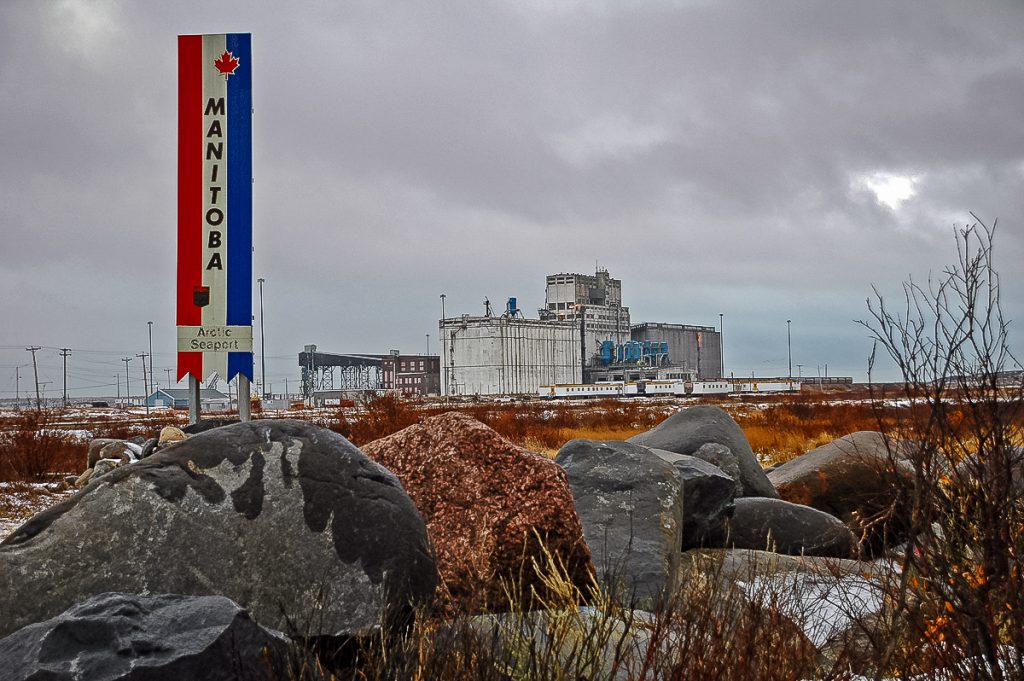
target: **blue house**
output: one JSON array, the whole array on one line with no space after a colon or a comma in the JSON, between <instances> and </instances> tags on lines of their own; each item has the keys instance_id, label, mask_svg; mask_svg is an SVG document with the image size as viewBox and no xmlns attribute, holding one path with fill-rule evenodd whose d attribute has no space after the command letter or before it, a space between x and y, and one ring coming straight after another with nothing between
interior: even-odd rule
<instances>
[{"instance_id":1,"label":"blue house","mask_svg":"<svg viewBox=\"0 0 1024 681\"><path fill-rule=\"evenodd\" d=\"M189 405L189 388L168 388L157 390L147 397L146 402L147 406L161 408L177 408L186 409ZM200 389L201 409L205 411L221 411L230 409L230 401L227 395L217 390L211 389Z\"/></svg>"}]
</instances>

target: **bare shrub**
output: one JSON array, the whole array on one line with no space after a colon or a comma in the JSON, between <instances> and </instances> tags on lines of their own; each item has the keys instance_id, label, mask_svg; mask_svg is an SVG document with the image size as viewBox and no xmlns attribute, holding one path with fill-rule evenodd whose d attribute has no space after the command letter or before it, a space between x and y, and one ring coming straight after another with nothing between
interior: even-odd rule
<instances>
[{"instance_id":1,"label":"bare shrub","mask_svg":"<svg viewBox=\"0 0 1024 681\"><path fill-rule=\"evenodd\" d=\"M330 428L358 446L386 436L419 422L421 414L415 403L408 399L392 393L375 394L371 393L361 400L358 416L353 418L344 410L339 410L335 419L329 424Z\"/></svg>"},{"instance_id":2,"label":"bare shrub","mask_svg":"<svg viewBox=\"0 0 1024 681\"><path fill-rule=\"evenodd\" d=\"M57 476L78 473L85 459L86 443L69 433L62 432L52 427L51 414L46 411L33 411L24 413L4 424L4 430L0 431L0 481L46 482Z\"/></svg>"},{"instance_id":3,"label":"bare shrub","mask_svg":"<svg viewBox=\"0 0 1024 681\"><path fill-rule=\"evenodd\" d=\"M912 511L900 521L908 524L909 539L900 559L902 572L889 586L887 619L894 624L893 635L880 643L878 672L909 676L939 669L954 670L956 679L1024 679L1024 463L1021 435L1024 421L1024 382L1008 341L1008 322L1001 311L999 279L992 262L994 230L975 218L976 223L956 233L957 262L926 282L905 281L898 309L894 310L877 290L867 304L872 319L860 322L870 331L876 345L868 365L872 369L878 349L895 361L905 383L898 393L875 391L879 405L896 397L909 404L885 430L894 444L889 455L894 468L901 458L913 467L913 476L898 484Z\"/></svg>"}]
</instances>

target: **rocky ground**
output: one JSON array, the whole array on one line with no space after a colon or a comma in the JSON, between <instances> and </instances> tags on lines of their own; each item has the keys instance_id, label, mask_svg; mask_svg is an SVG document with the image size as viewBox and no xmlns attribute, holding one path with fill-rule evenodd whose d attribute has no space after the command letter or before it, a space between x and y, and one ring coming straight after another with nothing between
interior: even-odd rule
<instances>
[{"instance_id":1,"label":"rocky ground","mask_svg":"<svg viewBox=\"0 0 1024 681\"><path fill-rule=\"evenodd\" d=\"M94 666L119 670L98 678L125 679L140 669L187 676L198 655L213 679L241 673L231 666L244 661L255 678L266 678L260 650L305 657L364 643L395 624L427 626L408 657L389 653L384 668L363 670L366 678L463 678L480 670L516 670L574 668L566 678L646 678L651 663L668 679L682 663L699 678L729 662L737 675L757 667L774 672L757 678L829 678L834 671L871 672L877 643L899 633L902 622L880 614L905 532L903 498L893 492L908 485L901 445L872 432L851 432L768 471L733 417L716 405L685 408L628 440L575 439L563 445L552 460L513 443L479 420L458 412L438 414L358 448L337 433L305 421L287 419L163 428L157 437L92 438L83 461L87 472L60 485L6 485L0 488L0 668L18 669L13 678ZM885 525L864 523L884 509L893 509ZM478 668L455 670L460 660L474 660ZM428 633L438 616L448 629ZM386 667L410 659L415 668ZM244 641L244 651L223 644Z\"/></svg>"}]
</instances>

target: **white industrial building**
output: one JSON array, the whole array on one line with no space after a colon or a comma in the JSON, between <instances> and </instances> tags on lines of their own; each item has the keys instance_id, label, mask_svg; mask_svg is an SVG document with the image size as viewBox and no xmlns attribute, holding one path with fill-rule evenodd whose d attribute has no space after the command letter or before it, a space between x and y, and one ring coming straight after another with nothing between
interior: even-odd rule
<instances>
[{"instance_id":1,"label":"white industrial building","mask_svg":"<svg viewBox=\"0 0 1024 681\"><path fill-rule=\"evenodd\" d=\"M446 395L535 394L540 385L558 383L582 383L581 345L579 327L576 323L556 320L532 320L519 317L513 303L502 316L462 316L440 320L439 327L441 341L442 365L441 369L442 393Z\"/></svg>"}]
</instances>

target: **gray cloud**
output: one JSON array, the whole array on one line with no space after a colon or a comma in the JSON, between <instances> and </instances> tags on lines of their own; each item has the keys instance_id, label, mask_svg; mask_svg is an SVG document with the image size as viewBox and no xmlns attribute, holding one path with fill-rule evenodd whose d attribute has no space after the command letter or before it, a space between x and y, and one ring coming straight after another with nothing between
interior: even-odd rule
<instances>
[{"instance_id":1,"label":"gray cloud","mask_svg":"<svg viewBox=\"0 0 1024 681\"><path fill-rule=\"evenodd\" d=\"M591 270L597 260L621 279L635 319L713 324L727 314L727 360L738 373L778 371L780 319L794 318L802 359L862 377L869 344L851 320L862 317L871 282L896 292L905 275L939 269L953 258L952 226L970 220L969 210L1001 222L996 251L1010 317L1024 318L1019 286L1024 252L1024 133L1017 119L1024 108L1024 48L1018 36L1024 9L1019 3L644 3L314 3L286 10L244 3L14 2L0 6L0 168L1 282L0 396L13 389L13 366L26 361L25 343L108 351L78 381L112 382L120 355L143 351L149 319L156 325L157 367L173 364L177 33L240 30L254 33L255 276L266 276L269 371L279 386L295 370L295 355L307 341L333 351L419 350L436 330L440 292L448 293L449 312L477 312L485 295L495 302L517 294L528 311L542 304L545 273ZM879 174L913 178L914 193L893 210L864 183Z\"/></svg>"}]
</instances>

